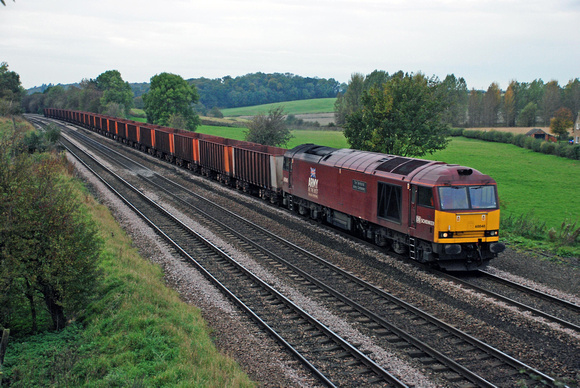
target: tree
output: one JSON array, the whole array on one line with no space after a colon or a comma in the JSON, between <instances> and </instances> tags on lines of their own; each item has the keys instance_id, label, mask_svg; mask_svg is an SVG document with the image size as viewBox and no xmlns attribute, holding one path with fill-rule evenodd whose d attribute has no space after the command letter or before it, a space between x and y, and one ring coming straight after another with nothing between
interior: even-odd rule
<instances>
[{"instance_id":1,"label":"tree","mask_svg":"<svg viewBox=\"0 0 580 388\"><path fill-rule=\"evenodd\" d=\"M542 98L541 105L541 113L545 124L548 124L552 117L554 117L556 110L561 107L561 89L557 81L549 81L545 86L545 90Z\"/></svg>"},{"instance_id":2,"label":"tree","mask_svg":"<svg viewBox=\"0 0 580 388\"><path fill-rule=\"evenodd\" d=\"M422 73L416 74L397 74L381 87L373 87L368 91L363 93L362 102L362 108L346 117L346 123L344 133L351 147L358 149L405 156L421 156L446 147L447 143L446 135L447 127L441 120L442 113L446 107L437 91L439 83L435 78L428 79Z\"/></svg>"},{"instance_id":3,"label":"tree","mask_svg":"<svg viewBox=\"0 0 580 388\"><path fill-rule=\"evenodd\" d=\"M109 70L99 75L96 79L96 87L103 92L100 102L102 107L105 108L111 103L115 103L122 106L125 115L129 113L129 111L133 105L133 100L134 94L128 82L123 81L120 72L116 70Z\"/></svg>"},{"instance_id":4,"label":"tree","mask_svg":"<svg viewBox=\"0 0 580 388\"><path fill-rule=\"evenodd\" d=\"M523 127L527 127L534 126L536 122L536 117L538 108L536 104L530 101L520 112L518 116L517 122L518 126Z\"/></svg>"},{"instance_id":5,"label":"tree","mask_svg":"<svg viewBox=\"0 0 580 388\"><path fill-rule=\"evenodd\" d=\"M573 115L575 120L577 116L580 111L580 78L575 78L574 80L570 80L565 87L563 92L564 96L563 97L565 106L570 109Z\"/></svg>"},{"instance_id":6,"label":"tree","mask_svg":"<svg viewBox=\"0 0 580 388\"><path fill-rule=\"evenodd\" d=\"M557 110L554 116L550 121L550 126L551 132L555 135L559 137L559 139L564 140L568 135L568 129L572 128L573 124L573 115L570 109L564 107Z\"/></svg>"},{"instance_id":7,"label":"tree","mask_svg":"<svg viewBox=\"0 0 580 388\"><path fill-rule=\"evenodd\" d=\"M71 179L65 175L66 167L64 160L56 155L46 154L30 156L21 148L23 133L10 133L6 131L0 137L0 244L0 295L10 297L0 299L0 308L10 316L20 305L13 301L28 300L33 332L36 328L37 304L42 301L50 316L53 330L62 329L68 320L83 309L94 294L97 277L97 266L100 249L100 240L95 226L88 218L73 190Z\"/></svg>"},{"instance_id":8,"label":"tree","mask_svg":"<svg viewBox=\"0 0 580 388\"><path fill-rule=\"evenodd\" d=\"M172 114L179 114L187 121L187 129L194 132L196 128L200 123L199 117L195 112L192 105L198 101L199 97L195 86L188 84L181 76L168 73L162 73L151 77L151 89L144 96L145 111L149 122L154 124L168 126Z\"/></svg>"},{"instance_id":9,"label":"tree","mask_svg":"<svg viewBox=\"0 0 580 388\"><path fill-rule=\"evenodd\" d=\"M483 96L483 125L488 126L495 126L497 122L498 115L501 102L501 92L498 84L494 82L488 88L486 92Z\"/></svg>"},{"instance_id":10,"label":"tree","mask_svg":"<svg viewBox=\"0 0 580 388\"><path fill-rule=\"evenodd\" d=\"M443 114L443 121L447 124L457 127L465 125L469 94L468 95L467 85L463 77L458 79L452 74L447 76L439 86L441 96L447 107Z\"/></svg>"},{"instance_id":11,"label":"tree","mask_svg":"<svg viewBox=\"0 0 580 388\"><path fill-rule=\"evenodd\" d=\"M96 80L92 79L83 79L80 84L80 87L78 91L78 100L77 109L84 111L96 113L100 113L109 114L101 107L101 102L103 97L104 91L99 88Z\"/></svg>"},{"instance_id":12,"label":"tree","mask_svg":"<svg viewBox=\"0 0 580 388\"><path fill-rule=\"evenodd\" d=\"M503 102L503 108L502 110L506 126L511 127L515 127L516 108L515 81L511 81L504 95Z\"/></svg>"},{"instance_id":13,"label":"tree","mask_svg":"<svg viewBox=\"0 0 580 388\"><path fill-rule=\"evenodd\" d=\"M469 95L468 102L468 123L470 127L477 127L482 124L483 116L483 92L472 89Z\"/></svg>"},{"instance_id":14,"label":"tree","mask_svg":"<svg viewBox=\"0 0 580 388\"><path fill-rule=\"evenodd\" d=\"M10 71L6 62L0 62L0 115L4 116L9 115L17 114L21 112L21 104L22 98L25 94L25 90L21 87L20 77L16 72Z\"/></svg>"},{"instance_id":15,"label":"tree","mask_svg":"<svg viewBox=\"0 0 580 388\"><path fill-rule=\"evenodd\" d=\"M339 94L335 103L335 119L338 125L344 124L346 116L355 112L361 108L361 100L364 89L365 91L364 84L365 78L363 74L359 73L353 73L349 82L347 90L344 94Z\"/></svg>"},{"instance_id":16,"label":"tree","mask_svg":"<svg viewBox=\"0 0 580 388\"><path fill-rule=\"evenodd\" d=\"M271 146L285 146L292 137L293 137L285 122L284 106L278 106L270 109L267 116L261 113L253 117L253 118L247 125L248 130L246 133L245 140L248 141Z\"/></svg>"}]
</instances>

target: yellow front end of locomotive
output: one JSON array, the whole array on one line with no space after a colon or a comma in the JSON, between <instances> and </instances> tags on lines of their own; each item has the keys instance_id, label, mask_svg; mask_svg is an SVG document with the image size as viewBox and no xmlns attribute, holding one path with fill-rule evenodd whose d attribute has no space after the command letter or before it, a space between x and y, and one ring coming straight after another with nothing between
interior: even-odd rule
<instances>
[{"instance_id":1,"label":"yellow front end of locomotive","mask_svg":"<svg viewBox=\"0 0 580 388\"><path fill-rule=\"evenodd\" d=\"M499 239L500 209L484 212L465 212L457 211L453 212L435 211L435 219L434 242L444 244L478 242L497 242Z\"/></svg>"}]
</instances>

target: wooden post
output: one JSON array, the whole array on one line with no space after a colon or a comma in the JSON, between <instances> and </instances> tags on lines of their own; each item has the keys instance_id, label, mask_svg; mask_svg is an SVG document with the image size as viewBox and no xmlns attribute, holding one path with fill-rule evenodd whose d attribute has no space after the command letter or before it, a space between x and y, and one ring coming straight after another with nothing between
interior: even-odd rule
<instances>
[{"instance_id":1,"label":"wooden post","mask_svg":"<svg viewBox=\"0 0 580 388\"><path fill-rule=\"evenodd\" d=\"M0 388L2 385L2 374L1 374L3 362L4 360L4 356L7 348L10 330L8 329L4 329L2 335L2 337L0 341Z\"/></svg>"}]
</instances>

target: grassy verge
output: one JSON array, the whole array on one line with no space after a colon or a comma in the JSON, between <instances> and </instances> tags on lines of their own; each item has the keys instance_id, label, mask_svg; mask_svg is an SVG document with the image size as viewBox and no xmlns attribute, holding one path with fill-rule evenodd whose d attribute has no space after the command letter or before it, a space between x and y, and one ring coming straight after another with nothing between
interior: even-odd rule
<instances>
[{"instance_id":1,"label":"grassy verge","mask_svg":"<svg viewBox=\"0 0 580 388\"><path fill-rule=\"evenodd\" d=\"M10 378L12 386L88 386L92 387L131 386L155 387L160 386L204 386L213 387L236 386L255 386L234 361L220 354L215 348L211 340L211 331L204 322L198 309L183 303L176 292L165 287L161 268L140 257L131 240L117 224L106 207L97 204L91 196L84 194L85 203L102 231L105 247L102 253L100 267L103 273L102 287L98 299L89 306L82 321L71 324L64 332L42 334L31 337L15 339L10 343L5 359L4 374Z\"/></svg>"},{"instance_id":2,"label":"grassy verge","mask_svg":"<svg viewBox=\"0 0 580 388\"><path fill-rule=\"evenodd\" d=\"M221 110L224 116L252 116L261 113L267 114L268 111L272 108L282 105L287 114L321 113L334 112L334 104L337 98L323 98L319 99L302 100L294 101L289 101L245 107L235 108L230 108Z\"/></svg>"}]
</instances>

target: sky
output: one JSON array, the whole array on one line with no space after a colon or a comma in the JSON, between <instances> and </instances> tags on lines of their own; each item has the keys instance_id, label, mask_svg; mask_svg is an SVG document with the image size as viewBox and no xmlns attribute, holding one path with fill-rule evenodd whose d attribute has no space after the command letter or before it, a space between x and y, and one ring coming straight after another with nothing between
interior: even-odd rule
<instances>
[{"instance_id":1,"label":"sky","mask_svg":"<svg viewBox=\"0 0 580 388\"><path fill-rule=\"evenodd\" d=\"M45 84L69 84L96 77L107 70L118 70L126 82L149 82L151 77L162 72L177 74L186 79L204 77L209 78L234 77L256 72L273 73L290 73L305 77L331 78L347 83L353 73L369 74L376 69L392 73L400 70L444 78L449 74L464 78L469 89L486 89L494 81L505 91L510 81L529 82L540 78L547 82L556 79L563 87L569 80L580 77L580 0L156 0L5 0L6 6L0 5L0 62L7 62L10 70L19 74L23 87L28 88Z\"/></svg>"}]
</instances>

